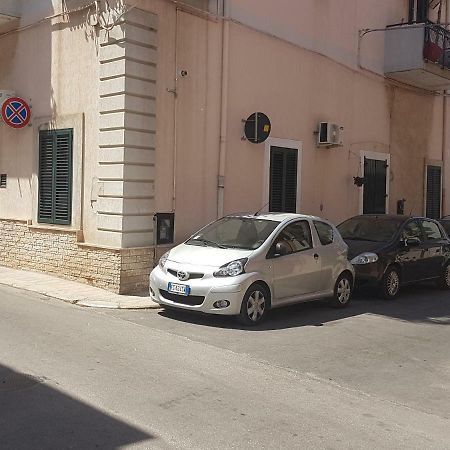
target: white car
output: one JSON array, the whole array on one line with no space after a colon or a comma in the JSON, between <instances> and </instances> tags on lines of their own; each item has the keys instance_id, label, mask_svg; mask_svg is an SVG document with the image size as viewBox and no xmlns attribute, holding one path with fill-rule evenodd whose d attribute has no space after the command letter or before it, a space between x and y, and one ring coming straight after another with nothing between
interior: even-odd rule
<instances>
[{"instance_id":1,"label":"white car","mask_svg":"<svg viewBox=\"0 0 450 450\"><path fill-rule=\"evenodd\" d=\"M290 304L325 298L329 298L332 306L345 307L350 301L354 283L354 269L347 259L347 247L335 226L318 217L293 214L271 214L257 215L231 215L209 224L182 244L177 246L162 256L157 267L150 273L150 291L151 299L163 306L206 313L237 316L243 324L251 325L259 323L270 309Z\"/></svg>"}]
</instances>

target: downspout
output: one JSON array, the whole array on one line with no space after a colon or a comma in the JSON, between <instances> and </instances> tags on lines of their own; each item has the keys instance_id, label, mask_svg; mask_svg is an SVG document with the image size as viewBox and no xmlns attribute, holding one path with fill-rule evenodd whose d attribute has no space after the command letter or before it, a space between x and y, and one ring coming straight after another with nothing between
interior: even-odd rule
<instances>
[{"instance_id":1,"label":"downspout","mask_svg":"<svg viewBox=\"0 0 450 450\"><path fill-rule=\"evenodd\" d=\"M175 212L176 206L176 193L177 185L176 181L177 169L177 155L178 151L177 144L177 131L178 125L177 121L178 95L178 33L179 23L178 16L179 14L178 7L175 7L175 37L174 35L175 43L174 55L175 73L175 84L173 89L167 89L168 92L173 94L174 98L173 138L174 139L173 152L173 170L172 203L172 212Z\"/></svg>"},{"instance_id":2,"label":"downspout","mask_svg":"<svg viewBox=\"0 0 450 450\"><path fill-rule=\"evenodd\" d=\"M442 141L442 162L443 166L442 175L442 202L441 213L443 216L448 214L449 210L446 204L446 194L447 190L446 183L449 178L446 173L448 169L447 164L448 164L447 151L447 120L448 114L447 107L447 100L448 90L445 90L443 97L443 118ZM447 0L446 7L446 24L448 24L450 17L450 11L449 6Z\"/></svg>"},{"instance_id":3,"label":"downspout","mask_svg":"<svg viewBox=\"0 0 450 450\"><path fill-rule=\"evenodd\" d=\"M225 178L226 155L227 147L228 108L229 52L230 21L229 20L229 5L227 0L223 0L222 36L222 64L221 87L220 141L219 148L219 162L217 186L217 217L220 218L224 215L224 200Z\"/></svg>"}]
</instances>

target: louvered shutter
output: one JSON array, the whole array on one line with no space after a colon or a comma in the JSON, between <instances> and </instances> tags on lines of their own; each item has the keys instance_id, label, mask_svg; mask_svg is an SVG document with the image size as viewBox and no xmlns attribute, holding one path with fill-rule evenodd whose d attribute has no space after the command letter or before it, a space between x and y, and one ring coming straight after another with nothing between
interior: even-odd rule
<instances>
[{"instance_id":1,"label":"louvered shutter","mask_svg":"<svg viewBox=\"0 0 450 450\"><path fill-rule=\"evenodd\" d=\"M269 208L271 212L296 212L297 194L297 179L298 151L294 149L283 148L279 147L271 147L270 176Z\"/></svg>"},{"instance_id":2,"label":"louvered shutter","mask_svg":"<svg viewBox=\"0 0 450 450\"><path fill-rule=\"evenodd\" d=\"M363 214L386 214L386 193L387 171L387 160L377 160L366 158L364 158L364 175L365 181L363 195Z\"/></svg>"},{"instance_id":3,"label":"louvered shutter","mask_svg":"<svg viewBox=\"0 0 450 450\"><path fill-rule=\"evenodd\" d=\"M38 213L38 222L52 223L53 215L53 135L49 132L41 131L39 137L39 190Z\"/></svg>"},{"instance_id":4,"label":"louvered shutter","mask_svg":"<svg viewBox=\"0 0 450 450\"><path fill-rule=\"evenodd\" d=\"M72 154L73 130L57 130L55 131L41 131L39 139L39 189L38 222L67 225L71 223L72 195Z\"/></svg>"},{"instance_id":5,"label":"louvered shutter","mask_svg":"<svg viewBox=\"0 0 450 450\"><path fill-rule=\"evenodd\" d=\"M429 165L427 168L427 181L426 204L426 215L428 218L439 219L441 215L441 199L442 183L441 179L442 179L441 167L437 166L433 166Z\"/></svg>"}]
</instances>

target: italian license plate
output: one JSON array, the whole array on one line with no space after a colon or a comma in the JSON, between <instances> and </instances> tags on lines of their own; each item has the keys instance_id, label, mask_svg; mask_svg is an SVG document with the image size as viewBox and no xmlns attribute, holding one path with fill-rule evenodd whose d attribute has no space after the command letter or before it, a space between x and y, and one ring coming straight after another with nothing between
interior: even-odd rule
<instances>
[{"instance_id":1,"label":"italian license plate","mask_svg":"<svg viewBox=\"0 0 450 450\"><path fill-rule=\"evenodd\" d=\"M190 287L186 285L184 285L173 283L169 283L168 286L168 290L171 294L172 293L185 296L189 296L190 292Z\"/></svg>"}]
</instances>

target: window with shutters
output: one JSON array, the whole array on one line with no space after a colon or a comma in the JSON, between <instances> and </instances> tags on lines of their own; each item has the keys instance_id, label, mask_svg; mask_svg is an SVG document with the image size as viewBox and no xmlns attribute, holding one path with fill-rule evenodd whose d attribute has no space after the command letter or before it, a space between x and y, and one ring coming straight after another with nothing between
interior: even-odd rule
<instances>
[{"instance_id":1,"label":"window with shutters","mask_svg":"<svg viewBox=\"0 0 450 450\"><path fill-rule=\"evenodd\" d=\"M269 210L272 212L281 212L296 213L297 205L297 181L298 159L298 150L289 148L275 147L271 147L270 156L270 177Z\"/></svg>"},{"instance_id":2,"label":"window with shutters","mask_svg":"<svg viewBox=\"0 0 450 450\"><path fill-rule=\"evenodd\" d=\"M442 182L442 170L440 166L436 166L428 165L426 173L426 217L434 219L439 219L441 215Z\"/></svg>"},{"instance_id":3,"label":"window with shutters","mask_svg":"<svg viewBox=\"0 0 450 450\"><path fill-rule=\"evenodd\" d=\"M39 136L39 183L38 206L38 222L45 223L67 225L71 224L72 208L72 165L73 143L73 129L66 129L64 130L50 130L40 131Z\"/></svg>"}]
</instances>

